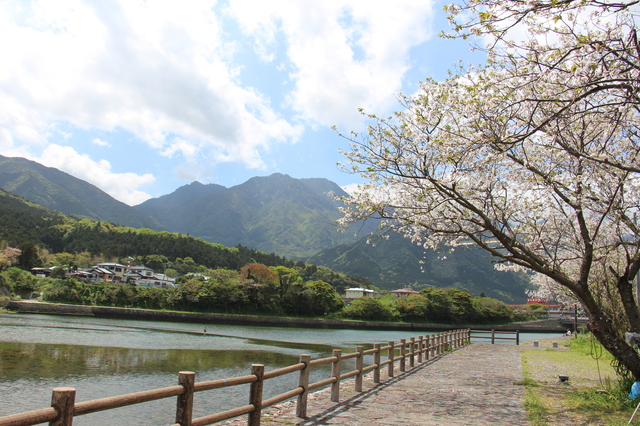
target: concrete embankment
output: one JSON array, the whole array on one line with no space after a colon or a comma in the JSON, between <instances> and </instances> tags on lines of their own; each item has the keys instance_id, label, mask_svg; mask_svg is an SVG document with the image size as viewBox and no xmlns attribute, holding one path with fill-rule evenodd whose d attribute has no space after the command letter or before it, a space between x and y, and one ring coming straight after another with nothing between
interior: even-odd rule
<instances>
[{"instance_id":1,"label":"concrete embankment","mask_svg":"<svg viewBox=\"0 0 640 426\"><path fill-rule=\"evenodd\" d=\"M344 329L381 330L414 331L441 331L466 328L481 330L509 331L562 333L566 330L558 324L557 320L546 320L523 323L515 323L503 325L491 325L487 326L455 324L427 324L332 320L320 319L271 317L182 312L96 306L56 304L28 301L5 301L0 303L0 307L21 313L29 313L88 316L103 318L110 318L199 323L285 327Z\"/></svg>"}]
</instances>

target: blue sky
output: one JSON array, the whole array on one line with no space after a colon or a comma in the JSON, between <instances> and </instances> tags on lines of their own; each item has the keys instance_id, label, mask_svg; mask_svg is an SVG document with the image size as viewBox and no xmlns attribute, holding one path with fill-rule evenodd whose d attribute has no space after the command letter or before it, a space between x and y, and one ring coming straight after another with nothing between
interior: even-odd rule
<instances>
[{"instance_id":1,"label":"blue sky","mask_svg":"<svg viewBox=\"0 0 640 426\"><path fill-rule=\"evenodd\" d=\"M347 161L337 150L349 147L330 127L334 125L343 131L362 131L366 124L357 109L383 116L399 108L396 93L412 94L426 77L442 80L457 61L480 63L482 56L471 54L468 41L439 39L437 33L449 30L441 2L401 0L395 2L369 1L236 0L218 1L104 0L0 1L0 155L24 157L64 171L89 182L130 206L168 193L195 180L232 187L254 177L280 172L296 178L324 177L344 187L360 182L359 177L341 172L335 163Z\"/></svg>"}]
</instances>

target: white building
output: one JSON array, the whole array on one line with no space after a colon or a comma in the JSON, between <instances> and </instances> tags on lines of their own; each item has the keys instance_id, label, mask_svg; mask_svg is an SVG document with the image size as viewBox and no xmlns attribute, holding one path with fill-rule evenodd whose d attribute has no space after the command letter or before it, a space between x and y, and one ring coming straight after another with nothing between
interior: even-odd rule
<instances>
[{"instance_id":1,"label":"white building","mask_svg":"<svg viewBox=\"0 0 640 426\"><path fill-rule=\"evenodd\" d=\"M146 287L168 288L175 286L175 280L163 274L158 274L154 272L154 270L144 266L132 266L128 268L129 270L127 276L127 282L132 285Z\"/></svg>"},{"instance_id":2,"label":"white building","mask_svg":"<svg viewBox=\"0 0 640 426\"><path fill-rule=\"evenodd\" d=\"M349 301L354 300L358 298L365 297L374 297L379 294L375 290L360 288L350 288L345 290L345 300Z\"/></svg>"}]
</instances>

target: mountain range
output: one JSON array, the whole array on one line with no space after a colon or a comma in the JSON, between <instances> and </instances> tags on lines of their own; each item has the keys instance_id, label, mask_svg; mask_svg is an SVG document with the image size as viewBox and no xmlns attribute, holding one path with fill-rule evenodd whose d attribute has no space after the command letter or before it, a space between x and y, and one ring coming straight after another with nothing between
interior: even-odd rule
<instances>
[{"instance_id":1,"label":"mountain range","mask_svg":"<svg viewBox=\"0 0 640 426\"><path fill-rule=\"evenodd\" d=\"M341 244L355 242L355 236L339 232L335 222L340 216L337 208L342 204L332 196L348 196L339 186L326 179L295 179L289 176L277 173L266 177L255 177L242 184L229 188L218 185L204 185L197 182L179 188L171 194L147 201L135 207L139 212L156 220L169 230L190 235L229 246L240 244L266 252L272 252L296 259L304 259L322 250Z\"/></svg>"},{"instance_id":2,"label":"mountain range","mask_svg":"<svg viewBox=\"0 0 640 426\"><path fill-rule=\"evenodd\" d=\"M281 174L253 178L239 185L228 188L218 185L195 182L181 187L171 193L132 207L118 201L94 186L59 170L25 159L0 157L0 188L38 204L69 215L133 227L181 233L230 247L238 245L330 268L336 271L365 277L382 289L394 289L410 285L418 289L426 286L462 288L474 295L482 293L512 303L520 303L526 299L525 291L529 281L521 274L494 271L488 254L477 250L463 250L424 253L422 248L396 234L372 246L365 239L377 224L368 222L357 227L359 235L349 232L340 232L335 222L340 216L338 208L342 203L333 196L348 196L339 186L325 178L297 179Z\"/></svg>"}]
</instances>

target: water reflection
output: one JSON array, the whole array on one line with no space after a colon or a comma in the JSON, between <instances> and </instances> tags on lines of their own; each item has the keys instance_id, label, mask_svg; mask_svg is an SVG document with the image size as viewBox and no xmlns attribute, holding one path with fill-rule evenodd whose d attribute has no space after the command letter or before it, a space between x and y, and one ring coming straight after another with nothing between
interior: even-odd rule
<instances>
[{"instance_id":1,"label":"water reflection","mask_svg":"<svg viewBox=\"0 0 640 426\"><path fill-rule=\"evenodd\" d=\"M278 368L298 362L299 357L293 355L275 352L256 351L204 350L156 350L109 347L95 347L66 345L6 343L0 342L0 378L7 380L45 378L59 378L77 375L89 376L115 374L175 373L182 370L199 371L223 368L249 367L253 363L260 363Z\"/></svg>"}]
</instances>

